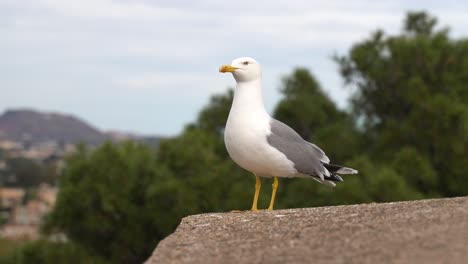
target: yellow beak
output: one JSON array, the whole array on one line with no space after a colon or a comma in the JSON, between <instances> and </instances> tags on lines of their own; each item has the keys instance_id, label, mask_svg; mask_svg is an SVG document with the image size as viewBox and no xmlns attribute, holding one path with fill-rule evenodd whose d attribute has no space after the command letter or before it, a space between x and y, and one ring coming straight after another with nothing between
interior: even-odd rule
<instances>
[{"instance_id":1,"label":"yellow beak","mask_svg":"<svg viewBox=\"0 0 468 264\"><path fill-rule=\"evenodd\" d=\"M230 65L224 65L219 68L219 72L224 73L229 72L233 72L239 68L234 67Z\"/></svg>"}]
</instances>

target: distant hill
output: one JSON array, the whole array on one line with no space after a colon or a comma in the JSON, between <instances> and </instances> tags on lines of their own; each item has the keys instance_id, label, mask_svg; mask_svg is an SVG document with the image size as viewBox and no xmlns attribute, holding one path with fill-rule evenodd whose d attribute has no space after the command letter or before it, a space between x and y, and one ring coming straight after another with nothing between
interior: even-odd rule
<instances>
[{"instance_id":1,"label":"distant hill","mask_svg":"<svg viewBox=\"0 0 468 264\"><path fill-rule=\"evenodd\" d=\"M104 133L107 139L110 139L117 142L127 140L136 140L151 146L158 146L160 139L161 141L161 137L155 136L147 136L139 135L132 133L123 132L117 131L108 131Z\"/></svg>"},{"instance_id":2,"label":"distant hill","mask_svg":"<svg viewBox=\"0 0 468 264\"><path fill-rule=\"evenodd\" d=\"M18 141L27 141L33 143L38 143L48 141L52 141L60 143L77 143L98 144L108 140L119 141L127 139L132 139L147 142L149 138L152 146L158 143L159 137L144 137L132 134L117 132L112 132L106 133L101 131L82 120L71 115L56 113L46 113L28 109L20 109L18 110L9 110L0 116L0 139L4 139Z\"/></svg>"}]
</instances>

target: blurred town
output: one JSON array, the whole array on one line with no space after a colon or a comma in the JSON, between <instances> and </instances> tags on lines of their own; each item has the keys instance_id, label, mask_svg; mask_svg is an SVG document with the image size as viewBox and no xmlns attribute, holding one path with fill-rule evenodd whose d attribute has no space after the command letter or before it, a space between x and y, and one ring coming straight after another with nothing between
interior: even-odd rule
<instances>
[{"instance_id":1,"label":"blurred town","mask_svg":"<svg viewBox=\"0 0 468 264\"><path fill-rule=\"evenodd\" d=\"M125 133L115 132L102 133L84 122L74 117L55 113L43 113L32 110L12 110L0 115L0 238L15 240L33 240L38 238L41 221L46 214L54 207L58 190L57 181L64 164L65 157L74 153L78 144L83 143L93 147L107 140L117 142L128 139L140 139L150 144L155 144L157 139L149 137L145 138Z\"/></svg>"},{"instance_id":2,"label":"blurred town","mask_svg":"<svg viewBox=\"0 0 468 264\"><path fill-rule=\"evenodd\" d=\"M15 239L24 240L37 238L42 217L51 210L55 203L57 191L55 180L55 176L58 175L63 163L64 156L73 152L75 148L73 144L61 144L52 141L36 144L30 144L26 141L22 141L0 140L0 179L2 179L0 190L0 223L2 223L0 231L0 237L11 239ZM48 168L50 180L36 184L36 181L41 179L26 178L24 174L33 173L35 171L24 171L34 167L42 168ZM15 162L22 161L25 167L10 167L10 161Z\"/></svg>"}]
</instances>

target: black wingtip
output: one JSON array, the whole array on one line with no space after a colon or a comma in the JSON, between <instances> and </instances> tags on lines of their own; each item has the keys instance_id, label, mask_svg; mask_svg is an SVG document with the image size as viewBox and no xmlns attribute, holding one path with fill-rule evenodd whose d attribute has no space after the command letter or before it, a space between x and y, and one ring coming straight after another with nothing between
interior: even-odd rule
<instances>
[{"instance_id":1,"label":"black wingtip","mask_svg":"<svg viewBox=\"0 0 468 264\"><path fill-rule=\"evenodd\" d=\"M330 176L326 177L325 176L325 180L327 180L337 182L343 182L343 179L338 175L334 173L333 172Z\"/></svg>"}]
</instances>

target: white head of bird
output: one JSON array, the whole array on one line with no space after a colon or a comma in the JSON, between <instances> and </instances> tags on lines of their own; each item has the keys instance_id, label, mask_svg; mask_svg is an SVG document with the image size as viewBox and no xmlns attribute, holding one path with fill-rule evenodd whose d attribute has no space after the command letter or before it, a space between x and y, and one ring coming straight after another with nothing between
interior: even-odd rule
<instances>
[{"instance_id":1,"label":"white head of bird","mask_svg":"<svg viewBox=\"0 0 468 264\"><path fill-rule=\"evenodd\" d=\"M253 81L260 80L261 76L261 68L258 62L252 58L248 57L243 57L234 59L230 65L224 65L219 68L219 71L223 73L231 72L238 83L245 82L249 82Z\"/></svg>"}]
</instances>

